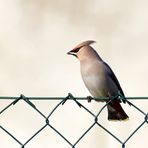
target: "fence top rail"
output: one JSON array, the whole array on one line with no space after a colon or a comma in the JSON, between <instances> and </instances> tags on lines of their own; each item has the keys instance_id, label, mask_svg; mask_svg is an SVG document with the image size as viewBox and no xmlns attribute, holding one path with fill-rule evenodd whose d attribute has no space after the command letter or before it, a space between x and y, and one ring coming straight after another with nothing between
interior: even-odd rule
<instances>
[{"instance_id":1,"label":"fence top rail","mask_svg":"<svg viewBox=\"0 0 148 148\"><path fill-rule=\"evenodd\" d=\"M52 98L52 96L48 97L44 97L38 96L40 97L25 96L23 94L24 97L30 100L62 100L66 98L67 97L63 97L57 96L58 97L53 96ZM144 96L146 97L141 96L143 97L137 96L139 97L124 97L128 100L148 100L148 97ZM0 96L0 100L14 100L20 98L20 95L19 97L13 96L15 97L11 96ZM78 100L88 100L88 98L86 97L72 97L74 96L70 97L67 96L69 100L73 100L73 98L77 99ZM110 98L108 97L101 97L97 98L92 98L92 100L107 100Z\"/></svg>"}]
</instances>

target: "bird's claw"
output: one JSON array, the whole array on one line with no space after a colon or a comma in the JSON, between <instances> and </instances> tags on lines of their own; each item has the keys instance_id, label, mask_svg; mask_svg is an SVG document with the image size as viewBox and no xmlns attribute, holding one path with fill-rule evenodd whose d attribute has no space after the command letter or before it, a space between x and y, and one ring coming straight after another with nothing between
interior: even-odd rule
<instances>
[{"instance_id":1,"label":"bird's claw","mask_svg":"<svg viewBox=\"0 0 148 148\"><path fill-rule=\"evenodd\" d=\"M91 96L87 96L87 100L89 104L93 99L93 97Z\"/></svg>"}]
</instances>

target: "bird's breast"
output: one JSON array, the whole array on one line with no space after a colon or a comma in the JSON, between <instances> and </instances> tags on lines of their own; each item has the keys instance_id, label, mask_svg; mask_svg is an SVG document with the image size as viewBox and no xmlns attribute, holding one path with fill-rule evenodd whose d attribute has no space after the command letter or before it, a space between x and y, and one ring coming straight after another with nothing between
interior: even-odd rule
<instances>
[{"instance_id":1,"label":"bird's breast","mask_svg":"<svg viewBox=\"0 0 148 148\"><path fill-rule=\"evenodd\" d=\"M87 88L94 97L105 96L107 92L106 91L106 78L103 70L101 69L103 68L99 66L101 65L97 65L96 67L95 63L91 65L85 65L85 67L83 67L84 65L81 67L81 72L82 78ZM100 69L98 68L100 67Z\"/></svg>"}]
</instances>

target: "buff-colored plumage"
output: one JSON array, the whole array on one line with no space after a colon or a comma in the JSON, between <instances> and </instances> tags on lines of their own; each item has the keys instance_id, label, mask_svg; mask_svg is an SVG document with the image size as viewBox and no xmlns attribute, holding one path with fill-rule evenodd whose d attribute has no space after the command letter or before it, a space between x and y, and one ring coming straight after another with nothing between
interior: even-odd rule
<instances>
[{"instance_id":1,"label":"buff-colored plumage","mask_svg":"<svg viewBox=\"0 0 148 148\"><path fill-rule=\"evenodd\" d=\"M90 45L91 44L95 42L96 41L88 40L79 44L69 52L67 53L75 56L79 59L80 63L80 66L82 78L85 84L85 85L92 95L94 97L112 97L117 95L119 91L124 97L124 94L120 85L114 73L108 65L108 64L105 63L98 54ZM122 108L119 100L114 100L114 101L110 103L107 105L108 111L108 119L111 120L125 120L129 118Z\"/></svg>"}]
</instances>

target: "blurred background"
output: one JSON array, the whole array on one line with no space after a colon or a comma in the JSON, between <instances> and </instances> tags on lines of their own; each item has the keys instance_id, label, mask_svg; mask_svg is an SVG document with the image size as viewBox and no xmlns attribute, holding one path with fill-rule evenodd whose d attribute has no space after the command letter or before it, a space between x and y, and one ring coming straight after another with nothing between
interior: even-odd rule
<instances>
[{"instance_id":1,"label":"blurred background","mask_svg":"<svg viewBox=\"0 0 148 148\"><path fill-rule=\"evenodd\" d=\"M79 64L78 60L65 54L80 42L91 39L97 41L93 46L104 60L110 65L118 78L127 97L134 96L148 96L148 90L147 86L148 82L148 40L148 2L145 0L137 1L139 0L109 0L80 0L82 1L62 0L58 1L52 0L0 0L0 92L0 96L18 96L23 93L26 96L50 96L65 97L70 92L76 97L85 97L90 95L82 81L79 69ZM23 101L19 101L16 105L11 107L0 116L0 124L9 131L23 143L24 143L45 123L42 117L35 112L32 108ZM60 107L51 118L52 124L74 144L81 135L92 123L93 119L88 113L81 109L73 101L68 101L65 105ZM132 107L124 104L124 108L131 119L126 122L109 122L107 119L107 112L105 109L100 116L100 123L112 132L123 141L129 136L132 131L140 125L143 121L144 116ZM76 146L78 148L98 148L121 147L120 143L96 125ZM66 148L71 147L67 143L52 130L47 128L25 146L28 148L57 147ZM127 143L127 148L139 147L143 148L147 148L147 138L148 128L145 124ZM18 148L21 146L7 135L4 131L0 129L0 148ZM47 115L59 101L32 101L45 115ZM96 114L104 103L87 103L87 101L80 101ZM148 101L141 100L131 101L147 113ZM12 101L0 100L0 111Z\"/></svg>"}]
</instances>

